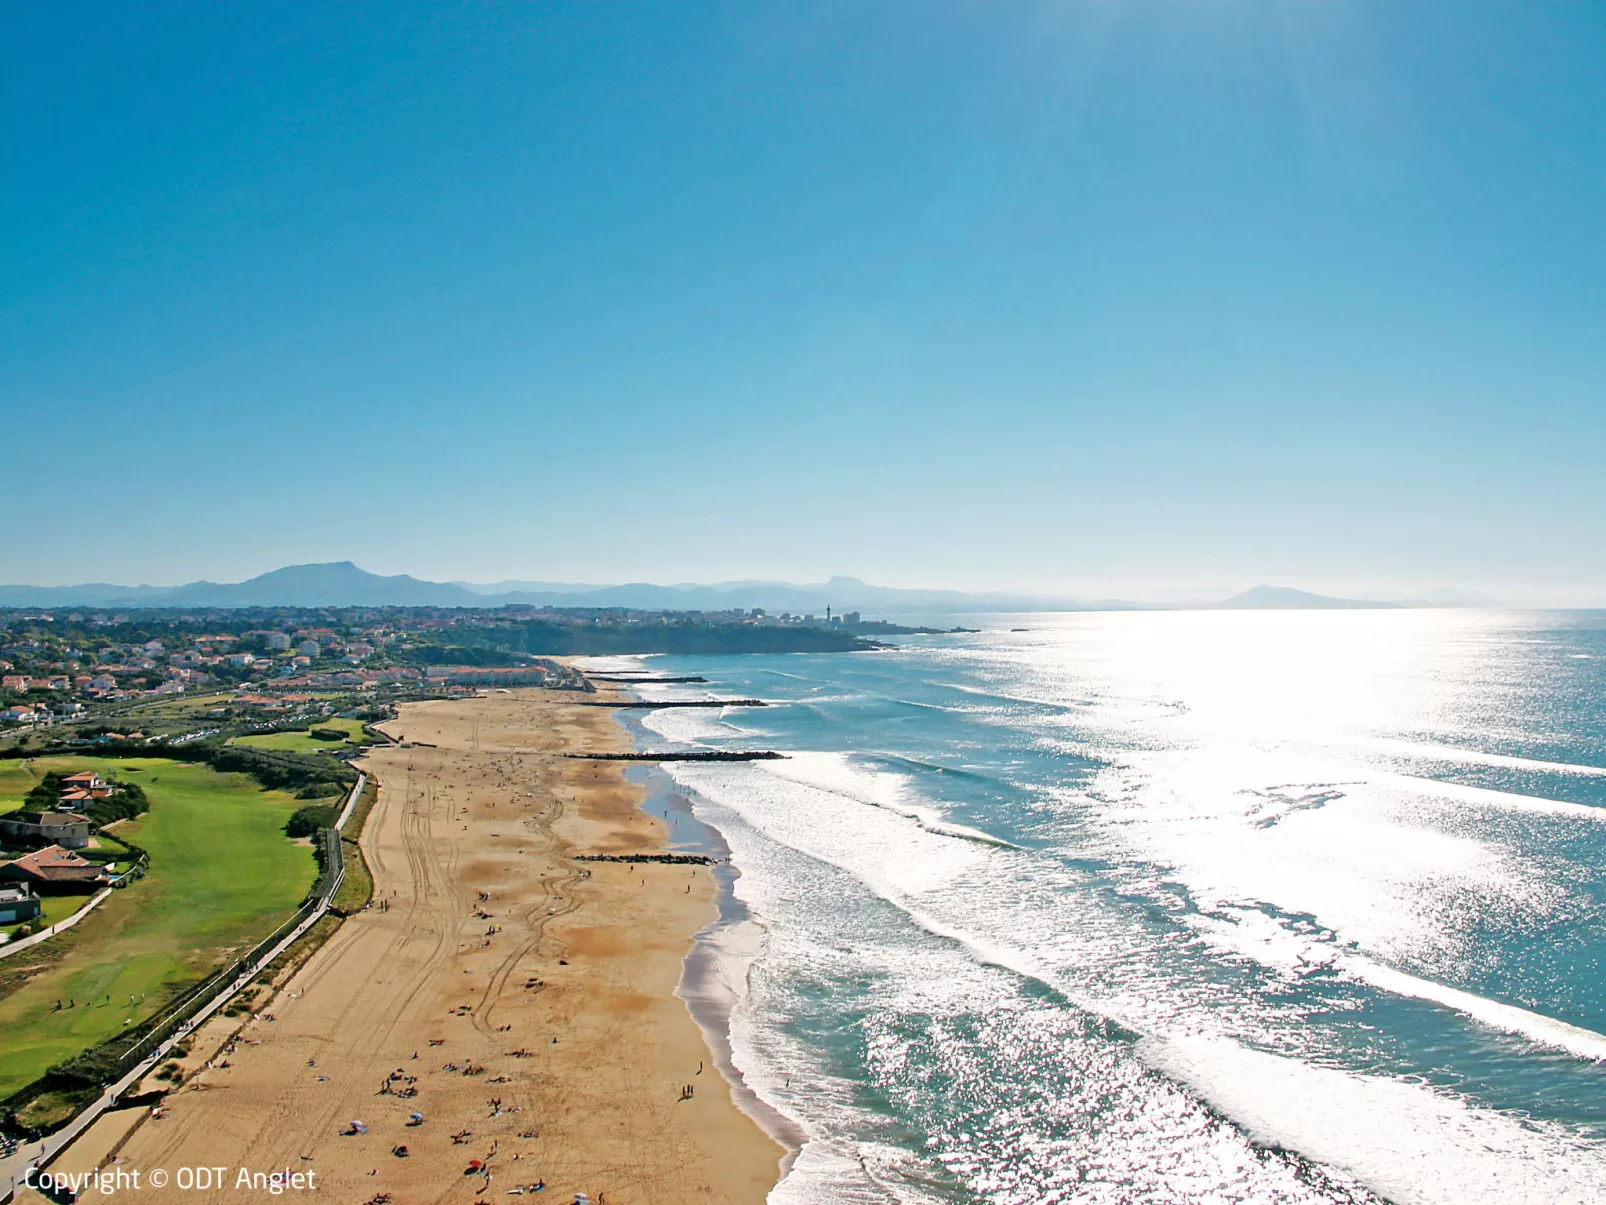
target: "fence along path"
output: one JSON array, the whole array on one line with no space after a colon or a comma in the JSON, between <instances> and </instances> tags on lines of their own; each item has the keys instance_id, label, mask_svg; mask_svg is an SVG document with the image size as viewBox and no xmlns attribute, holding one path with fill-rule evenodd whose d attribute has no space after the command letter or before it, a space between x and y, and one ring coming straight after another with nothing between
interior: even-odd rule
<instances>
[{"instance_id":1,"label":"fence along path","mask_svg":"<svg viewBox=\"0 0 1606 1205\"><path fill-rule=\"evenodd\" d=\"M343 881L345 873L340 832L352 814L369 777L361 771L333 828L323 831L325 846L324 870L307 901L293 917L233 965L204 982L166 1012L151 1030L116 1058L117 1079L71 1121L38 1143L22 1143L15 1154L0 1162L0 1202L10 1201L30 1167L44 1168L76 1140L129 1089L165 1059L173 1047L207 1021L328 912L330 903Z\"/></svg>"}]
</instances>

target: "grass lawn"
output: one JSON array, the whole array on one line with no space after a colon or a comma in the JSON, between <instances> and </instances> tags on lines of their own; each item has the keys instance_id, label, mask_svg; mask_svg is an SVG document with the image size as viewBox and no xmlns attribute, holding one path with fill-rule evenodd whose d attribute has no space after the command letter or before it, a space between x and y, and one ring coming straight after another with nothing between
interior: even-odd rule
<instances>
[{"instance_id":1,"label":"grass lawn","mask_svg":"<svg viewBox=\"0 0 1606 1205\"><path fill-rule=\"evenodd\" d=\"M300 802L285 793L263 790L247 775L219 774L207 766L159 759L72 758L37 759L34 771L91 769L139 782L151 800L151 812L136 821L124 822L112 830L149 850L153 862L146 877L117 893L73 930L0 962L0 1096L8 1095L56 1065L150 1016L184 984L192 983L265 936L297 908L317 875L311 849L286 839L281 827Z\"/></svg>"},{"instance_id":2,"label":"grass lawn","mask_svg":"<svg viewBox=\"0 0 1606 1205\"><path fill-rule=\"evenodd\" d=\"M31 763L25 764L16 760L0 760L0 813L16 810L23 805L26 795L43 776L44 770L34 771Z\"/></svg>"},{"instance_id":3,"label":"grass lawn","mask_svg":"<svg viewBox=\"0 0 1606 1205\"><path fill-rule=\"evenodd\" d=\"M48 927L68 918L74 913L88 904L93 895L42 896L42 912L37 922L44 927ZM0 925L0 932L4 932L8 940L16 935L18 929L28 922L17 922Z\"/></svg>"},{"instance_id":4,"label":"grass lawn","mask_svg":"<svg viewBox=\"0 0 1606 1205\"><path fill-rule=\"evenodd\" d=\"M308 732L288 732L237 737L232 744L255 748L303 753L308 752L332 752L344 749L362 738L362 721L343 718L318 719L312 726L317 728L343 731L347 733L347 742L318 740L310 736Z\"/></svg>"}]
</instances>

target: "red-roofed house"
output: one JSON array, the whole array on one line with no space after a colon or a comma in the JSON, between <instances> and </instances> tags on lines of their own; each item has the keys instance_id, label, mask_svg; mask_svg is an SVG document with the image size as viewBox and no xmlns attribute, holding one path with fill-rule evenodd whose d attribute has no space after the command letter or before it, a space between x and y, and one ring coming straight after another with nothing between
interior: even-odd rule
<instances>
[{"instance_id":1,"label":"red-roofed house","mask_svg":"<svg viewBox=\"0 0 1606 1205\"><path fill-rule=\"evenodd\" d=\"M89 861L59 846L51 846L25 855L11 861L0 863L0 881L28 883L40 894L63 894L92 892L109 881L106 871L100 864Z\"/></svg>"}]
</instances>

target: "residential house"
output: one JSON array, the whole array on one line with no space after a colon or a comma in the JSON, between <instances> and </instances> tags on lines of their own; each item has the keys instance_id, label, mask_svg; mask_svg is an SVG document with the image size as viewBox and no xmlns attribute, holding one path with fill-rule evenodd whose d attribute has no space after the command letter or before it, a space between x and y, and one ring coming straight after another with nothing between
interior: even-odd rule
<instances>
[{"instance_id":1,"label":"residential house","mask_svg":"<svg viewBox=\"0 0 1606 1205\"><path fill-rule=\"evenodd\" d=\"M25 693L30 689L31 679L25 675L4 675L0 680L0 689Z\"/></svg>"},{"instance_id":2,"label":"residential house","mask_svg":"<svg viewBox=\"0 0 1606 1205\"><path fill-rule=\"evenodd\" d=\"M51 846L24 855L11 861L0 863L0 882L24 883L40 894L63 894L92 892L110 881L105 868L59 846Z\"/></svg>"},{"instance_id":3,"label":"residential house","mask_svg":"<svg viewBox=\"0 0 1606 1205\"><path fill-rule=\"evenodd\" d=\"M71 849L87 848L91 824L88 820L80 816L64 812L46 812L22 810L0 815L0 840L15 846L59 846Z\"/></svg>"},{"instance_id":4,"label":"residential house","mask_svg":"<svg viewBox=\"0 0 1606 1205\"><path fill-rule=\"evenodd\" d=\"M29 883L12 883L0 885L0 923L10 923L29 920L40 916L42 908L41 902Z\"/></svg>"},{"instance_id":5,"label":"residential house","mask_svg":"<svg viewBox=\"0 0 1606 1205\"><path fill-rule=\"evenodd\" d=\"M0 710L0 721L27 723L38 722L38 710L30 705L15 705Z\"/></svg>"},{"instance_id":6,"label":"residential house","mask_svg":"<svg viewBox=\"0 0 1606 1205\"><path fill-rule=\"evenodd\" d=\"M81 804L113 794L114 786L92 771L86 771L61 778L62 800L64 804L71 800Z\"/></svg>"}]
</instances>

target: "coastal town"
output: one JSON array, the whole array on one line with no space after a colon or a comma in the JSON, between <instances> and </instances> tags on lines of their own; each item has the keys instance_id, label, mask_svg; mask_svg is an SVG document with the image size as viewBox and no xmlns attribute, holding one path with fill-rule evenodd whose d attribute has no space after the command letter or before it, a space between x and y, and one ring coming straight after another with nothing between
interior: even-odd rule
<instances>
[{"instance_id":1,"label":"coastal town","mask_svg":"<svg viewBox=\"0 0 1606 1205\"><path fill-rule=\"evenodd\" d=\"M0 609L0 749L7 737L137 714L224 720L265 719L332 698L347 702L463 694L488 687L576 685L576 677L549 657L568 654L669 651L861 651L879 647L871 637L925 631L846 614L771 615L760 609L718 612L516 607L483 610L421 607L285 608L104 610ZM213 706L197 711L196 699L207 699ZM201 730L197 723L170 738Z\"/></svg>"},{"instance_id":2,"label":"coastal town","mask_svg":"<svg viewBox=\"0 0 1606 1205\"><path fill-rule=\"evenodd\" d=\"M319 695L466 691L483 685L547 685L565 677L557 667L525 655L456 651L442 637L462 625L462 618L400 608L346 614L286 608L267 613L163 612L0 611L0 732L38 730L127 712L131 706L178 698L226 700L218 715L282 712ZM494 666L442 662L453 650L466 660L494 661Z\"/></svg>"}]
</instances>

